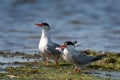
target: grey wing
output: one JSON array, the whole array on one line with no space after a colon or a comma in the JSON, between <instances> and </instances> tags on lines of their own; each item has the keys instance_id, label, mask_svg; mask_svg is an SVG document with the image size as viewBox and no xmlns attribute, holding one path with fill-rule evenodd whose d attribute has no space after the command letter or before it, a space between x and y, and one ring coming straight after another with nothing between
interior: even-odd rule
<instances>
[{"instance_id":1,"label":"grey wing","mask_svg":"<svg viewBox=\"0 0 120 80\"><path fill-rule=\"evenodd\" d=\"M56 47L59 47L61 45L54 43L52 44L54 45L48 45L47 50L49 52L53 54L60 54L62 53L58 50L56 50Z\"/></svg>"},{"instance_id":2,"label":"grey wing","mask_svg":"<svg viewBox=\"0 0 120 80\"><path fill-rule=\"evenodd\" d=\"M73 55L72 57L75 63L78 64L85 65L91 62L92 62L92 61L94 58L94 56L89 56L83 53L78 54L80 55Z\"/></svg>"}]
</instances>

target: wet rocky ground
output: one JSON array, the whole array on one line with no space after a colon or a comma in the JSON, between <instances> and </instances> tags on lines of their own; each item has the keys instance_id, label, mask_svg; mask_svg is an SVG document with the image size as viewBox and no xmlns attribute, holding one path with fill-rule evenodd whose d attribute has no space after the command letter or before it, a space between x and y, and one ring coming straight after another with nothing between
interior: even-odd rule
<instances>
[{"instance_id":1,"label":"wet rocky ground","mask_svg":"<svg viewBox=\"0 0 120 80\"><path fill-rule=\"evenodd\" d=\"M42 61L42 57L37 53L29 54L30 53L16 52L13 53L9 52L0 52L0 58L1 56L0 65L0 79L3 80L21 80L38 80L36 79L43 80L77 80L111 80L119 80L120 74L120 53L106 52L107 56L105 59L95 62L91 64L87 67L82 69L81 72L82 73L73 73L74 66L69 63L68 63L63 60L60 61L60 65L56 67L54 63L50 61L49 64L50 65L46 67L44 63L44 61ZM99 53L94 51L86 50L87 51L82 51L89 55L99 55Z\"/></svg>"}]
</instances>

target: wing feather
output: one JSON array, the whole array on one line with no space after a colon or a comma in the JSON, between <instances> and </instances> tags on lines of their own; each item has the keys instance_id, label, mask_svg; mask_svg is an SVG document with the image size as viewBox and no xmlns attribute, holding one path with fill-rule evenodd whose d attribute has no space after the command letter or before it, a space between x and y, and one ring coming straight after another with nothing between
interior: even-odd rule
<instances>
[{"instance_id":1,"label":"wing feather","mask_svg":"<svg viewBox=\"0 0 120 80\"><path fill-rule=\"evenodd\" d=\"M58 50L56 50L56 47L59 47L61 45L54 43L52 45L48 45L46 49L49 53L56 54L60 54L62 53Z\"/></svg>"}]
</instances>

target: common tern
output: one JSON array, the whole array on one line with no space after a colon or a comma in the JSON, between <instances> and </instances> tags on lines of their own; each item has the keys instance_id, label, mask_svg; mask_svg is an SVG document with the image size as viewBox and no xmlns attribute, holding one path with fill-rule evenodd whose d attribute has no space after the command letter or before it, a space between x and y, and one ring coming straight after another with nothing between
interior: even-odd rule
<instances>
[{"instance_id":1,"label":"common tern","mask_svg":"<svg viewBox=\"0 0 120 80\"><path fill-rule=\"evenodd\" d=\"M103 59L106 55L104 54L102 54L98 56L90 56L86 54L76 50L75 48L76 46L75 45L76 43L69 41L65 41L67 42L64 42L61 46L56 48L58 50L62 52L62 56L64 59L64 60L73 64L74 64L75 67L74 71L76 72L80 72L80 68L81 68L85 66L86 66L92 62Z\"/></svg>"},{"instance_id":2,"label":"common tern","mask_svg":"<svg viewBox=\"0 0 120 80\"><path fill-rule=\"evenodd\" d=\"M37 26L42 28L42 33L41 38L39 44L39 48L40 52L44 55L42 56L45 56L45 63L46 67L48 64L48 60L49 58L53 59L56 63L56 65L58 65L59 59L61 55L61 52L58 50L56 50L56 47L59 47L60 45L56 43L52 42L50 35L50 27L48 23L38 23L34 25L38 25Z\"/></svg>"}]
</instances>

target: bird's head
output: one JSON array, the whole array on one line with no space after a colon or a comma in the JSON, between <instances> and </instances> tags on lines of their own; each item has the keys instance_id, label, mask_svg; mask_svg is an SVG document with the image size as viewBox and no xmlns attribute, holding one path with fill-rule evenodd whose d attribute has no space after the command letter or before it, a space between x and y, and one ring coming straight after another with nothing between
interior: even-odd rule
<instances>
[{"instance_id":1,"label":"bird's head","mask_svg":"<svg viewBox=\"0 0 120 80\"><path fill-rule=\"evenodd\" d=\"M35 24L36 26L44 28L46 30L50 30L50 27L48 23L39 23Z\"/></svg>"},{"instance_id":2,"label":"bird's head","mask_svg":"<svg viewBox=\"0 0 120 80\"><path fill-rule=\"evenodd\" d=\"M75 47L76 42L75 44L75 42L67 41L63 43L60 47L63 49L69 47Z\"/></svg>"}]
</instances>

